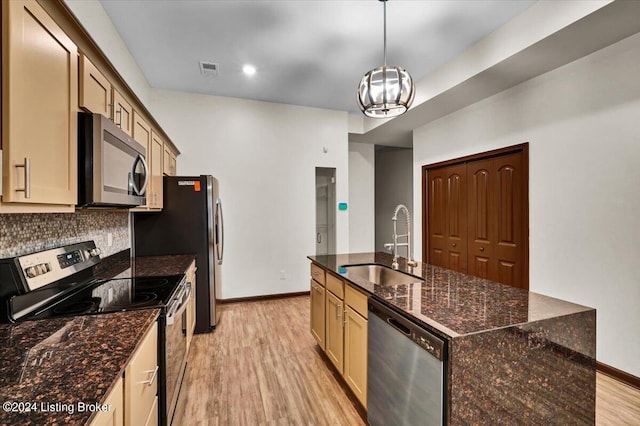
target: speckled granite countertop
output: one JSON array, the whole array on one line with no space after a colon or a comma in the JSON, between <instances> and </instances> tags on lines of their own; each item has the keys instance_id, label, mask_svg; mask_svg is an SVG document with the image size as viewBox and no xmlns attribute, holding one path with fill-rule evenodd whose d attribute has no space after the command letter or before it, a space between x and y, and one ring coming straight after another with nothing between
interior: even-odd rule
<instances>
[{"instance_id":1,"label":"speckled granite countertop","mask_svg":"<svg viewBox=\"0 0 640 426\"><path fill-rule=\"evenodd\" d=\"M393 257L385 252L314 256L308 256L310 260L355 284L367 292L407 313L416 319L450 337L455 337L591 310L590 308L468 275L419 262L417 267L408 267L401 257L399 270L421 278L410 284L391 286L383 286L371 283L367 279L349 272L341 267L347 265L374 263L391 267Z\"/></svg>"},{"instance_id":2,"label":"speckled granite countertop","mask_svg":"<svg viewBox=\"0 0 640 426\"><path fill-rule=\"evenodd\" d=\"M94 273L97 278L121 278L151 276L163 276L184 274L195 258L195 254L156 256L147 256L130 258L130 250L125 250L103 259L99 267L96 267Z\"/></svg>"},{"instance_id":3,"label":"speckled granite countertop","mask_svg":"<svg viewBox=\"0 0 640 426\"><path fill-rule=\"evenodd\" d=\"M82 425L87 423L92 416L92 412L78 412L79 403L92 404L101 403L118 377L122 374L127 363L147 330L159 315L159 309L151 309L100 315L82 316L0 325L0 402L30 403L33 410L27 413L11 412L13 408L22 408L15 404L0 410L0 425Z\"/></svg>"}]
</instances>

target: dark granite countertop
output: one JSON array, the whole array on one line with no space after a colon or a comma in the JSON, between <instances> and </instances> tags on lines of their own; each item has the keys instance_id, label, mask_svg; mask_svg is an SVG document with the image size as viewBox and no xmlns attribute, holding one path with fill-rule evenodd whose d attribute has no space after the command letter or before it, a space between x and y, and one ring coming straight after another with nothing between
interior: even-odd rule
<instances>
[{"instance_id":1,"label":"dark granite countertop","mask_svg":"<svg viewBox=\"0 0 640 426\"><path fill-rule=\"evenodd\" d=\"M78 412L79 403L93 404L101 403L123 371L145 333L159 315L159 309L150 309L101 315L82 316L0 325L0 402L29 403L34 410L27 413L10 412L4 405L0 415L0 425L85 425L92 416L92 412Z\"/></svg>"},{"instance_id":2,"label":"dark granite countertop","mask_svg":"<svg viewBox=\"0 0 640 426\"><path fill-rule=\"evenodd\" d=\"M391 267L393 257L385 252L369 253L309 256L310 260L344 278L361 288L378 299L392 305L430 327L451 338L501 328L592 310L587 307L487 280L419 262L417 267L408 267L402 257L399 262L399 270L423 278L411 284L388 286L381 286L348 272L342 266L347 265L373 263Z\"/></svg>"},{"instance_id":3,"label":"dark granite countertop","mask_svg":"<svg viewBox=\"0 0 640 426\"><path fill-rule=\"evenodd\" d=\"M164 276L184 274L195 258L195 254L155 256L147 256L130 258L130 250L124 250L116 254L105 258L95 270L94 275L98 278L122 278L152 276Z\"/></svg>"}]
</instances>

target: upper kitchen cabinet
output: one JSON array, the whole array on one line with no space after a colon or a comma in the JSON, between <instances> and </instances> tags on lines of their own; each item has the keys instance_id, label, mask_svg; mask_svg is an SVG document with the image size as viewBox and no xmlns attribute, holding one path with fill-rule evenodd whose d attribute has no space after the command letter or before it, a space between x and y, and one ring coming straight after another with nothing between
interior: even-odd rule
<instances>
[{"instance_id":1,"label":"upper kitchen cabinet","mask_svg":"<svg viewBox=\"0 0 640 426\"><path fill-rule=\"evenodd\" d=\"M133 124L133 108L131 104L117 89L113 88L113 93L112 97L113 105L113 120L115 124L130 136L132 136Z\"/></svg>"},{"instance_id":2,"label":"upper kitchen cabinet","mask_svg":"<svg viewBox=\"0 0 640 426\"><path fill-rule=\"evenodd\" d=\"M176 176L176 160L177 154L174 150L169 144L165 143L164 147L163 166L163 171L164 175L172 176Z\"/></svg>"},{"instance_id":3,"label":"upper kitchen cabinet","mask_svg":"<svg viewBox=\"0 0 640 426\"><path fill-rule=\"evenodd\" d=\"M112 86L110 82L90 60L83 54L80 57L80 73L79 106L93 113L98 113L112 119L112 104L111 100L112 92Z\"/></svg>"},{"instance_id":4,"label":"upper kitchen cabinet","mask_svg":"<svg viewBox=\"0 0 640 426\"><path fill-rule=\"evenodd\" d=\"M150 163L151 177L150 182L151 192L147 191L147 203L151 208L160 209L163 207L163 159L164 141L156 131L152 130L151 148L149 155L148 153Z\"/></svg>"},{"instance_id":5,"label":"upper kitchen cabinet","mask_svg":"<svg viewBox=\"0 0 640 426\"><path fill-rule=\"evenodd\" d=\"M150 169L152 166L152 159L153 155L151 155L153 146L152 145L152 133L151 126L140 115L137 111L134 111L133 118L133 138L135 140L146 148L147 156L147 163ZM147 186L146 193L146 204L138 207L134 210L146 210L151 206L153 186L153 180L151 177L151 180Z\"/></svg>"},{"instance_id":6,"label":"upper kitchen cabinet","mask_svg":"<svg viewBox=\"0 0 640 426\"><path fill-rule=\"evenodd\" d=\"M78 101L78 52L74 43L35 0L2 1L2 197L1 212L73 211L77 198L77 123Z\"/></svg>"}]
</instances>

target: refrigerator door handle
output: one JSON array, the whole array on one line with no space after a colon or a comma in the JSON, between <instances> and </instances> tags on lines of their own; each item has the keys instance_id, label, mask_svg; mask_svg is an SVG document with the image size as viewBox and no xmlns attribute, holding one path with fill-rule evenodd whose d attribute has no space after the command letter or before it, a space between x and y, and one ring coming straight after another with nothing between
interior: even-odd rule
<instances>
[{"instance_id":1,"label":"refrigerator door handle","mask_svg":"<svg viewBox=\"0 0 640 426\"><path fill-rule=\"evenodd\" d=\"M224 223L222 206L222 202L219 197L216 201L216 218L217 216L216 225L216 234L217 240L216 239L217 252L217 260L219 265L222 265L223 260L224 248Z\"/></svg>"}]
</instances>

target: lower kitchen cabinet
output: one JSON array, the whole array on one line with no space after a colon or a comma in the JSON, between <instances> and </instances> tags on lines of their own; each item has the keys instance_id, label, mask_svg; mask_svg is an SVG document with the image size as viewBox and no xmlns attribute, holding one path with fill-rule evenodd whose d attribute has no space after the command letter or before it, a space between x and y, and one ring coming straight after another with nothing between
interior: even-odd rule
<instances>
[{"instance_id":1,"label":"lower kitchen cabinet","mask_svg":"<svg viewBox=\"0 0 640 426\"><path fill-rule=\"evenodd\" d=\"M311 308L310 319L311 317L310 328L311 333L322 350L326 349L325 340L325 288L313 279L312 279L310 284L311 288L310 295L311 299L310 304Z\"/></svg>"},{"instance_id":2,"label":"lower kitchen cabinet","mask_svg":"<svg viewBox=\"0 0 640 426\"><path fill-rule=\"evenodd\" d=\"M105 398L104 403L109 406L109 411L99 411L95 416L91 422L91 426L122 426L124 421L124 402L123 379L119 378L107 397Z\"/></svg>"},{"instance_id":3,"label":"lower kitchen cabinet","mask_svg":"<svg viewBox=\"0 0 640 426\"><path fill-rule=\"evenodd\" d=\"M363 406L367 407L367 350L368 324L367 320L349 306L345 306L344 356L344 377L346 382Z\"/></svg>"},{"instance_id":4,"label":"lower kitchen cabinet","mask_svg":"<svg viewBox=\"0 0 640 426\"><path fill-rule=\"evenodd\" d=\"M189 268L186 273L187 278L187 282L191 284L191 294L186 311L186 322L187 344L187 353L188 353L190 346L191 341L194 333L196 317L196 304L195 300L196 278L196 274L197 268L194 260Z\"/></svg>"},{"instance_id":5,"label":"lower kitchen cabinet","mask_svg":"<svg viewBox=\"0 0 640 426\"><path fill-rule=\"evenodd\" d=\"M326 327L325 331L326 335L325 352L336 368L342 375L343 371L344 351L343 301L331 292L326 290L326 313L325 315Z\"/></svg>"},{"instance_id":6,"label":"lower kitchen cabinet","mask_svg":"<svg viewBox=\"0 0 640 426\"><path fill-rule=\"evenodd\" d=\"M125 426L152 425L157 424L158 420L157 398L158 376L159 371L157 354L158 350L158 334L157 323L155 323L144 338L125 369L124 394L124 402Z\"/></svg>"},{"instance_id":7,"label":"lower kitchen cabinet","mask_svg":"<svg viewBox=\"0 0 640 426\"><path fill-rule=\"evenodd\" d=\"M312 263L311 272L311 303L310 331L320 347L343 377L346 383L366 410L367 404L367 368L368 356L367 352L368 324L367 295L349 283L335 275L328 272ZM327 287L320 284L317 279L321 280Z\"/></svg>"}]
</instances>

